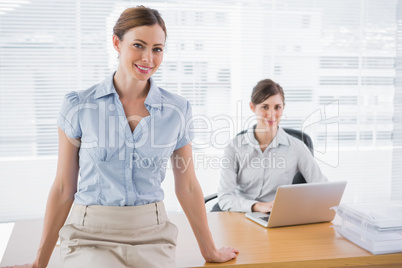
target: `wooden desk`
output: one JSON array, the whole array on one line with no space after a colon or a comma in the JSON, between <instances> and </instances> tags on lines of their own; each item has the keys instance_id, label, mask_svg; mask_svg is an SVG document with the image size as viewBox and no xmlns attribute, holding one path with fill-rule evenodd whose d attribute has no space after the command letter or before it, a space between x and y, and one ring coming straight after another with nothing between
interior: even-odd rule
<instances>
[{"instance_id":1,"label":"wooden desk","mask_svg":"<svg viewBox=\"0 0 402 268\"><path fill-rule=\"evenodd\" d=\"M276 228L265 228L247 219L243 213L216 213L208 213L209 224L217 246L231 246L239 249L240 253L236 259L224 264L210 264L205 262L199 251L197 243L186 218L184 214L170 214L168 218L179 227L179 233L177 251L177 267L185 267L215 266L226 267L230 266L243 267L350 267L402 267L402 253L382 255L373 255L341 237L330 227L331 223L314 224L299 226ZM39 241L43 220L17 221L2 261L1 266L27 263L34 259ZM56 246L49 267L54 268L61 267L58 247Z\"/></svg>"},{"instance_id":2,"label":"wooden desk","mask_svg":"<svg viewBox=\"0 0 402 268\"><path fill-rule=\"evenodd\" d=\"M325 223L276 228L265 228L246 218L243 213L208 213L209 225L217 247L226 246L232 246L240 251L237 259L224 264L219 264L220 267L228 267L232 265L239 267L344 267L354 267L358 266L367 267L402 267L402 253L381 255L374 255L350 242L339 235L330 227L333 223ZM178 225L180 233L178 238L177 257L177 266L182 267L215 266L218 265L205 263L197 248L196 241L185 218L180 215L170 215L171 221Z\"/></svg>"}]
</instances>

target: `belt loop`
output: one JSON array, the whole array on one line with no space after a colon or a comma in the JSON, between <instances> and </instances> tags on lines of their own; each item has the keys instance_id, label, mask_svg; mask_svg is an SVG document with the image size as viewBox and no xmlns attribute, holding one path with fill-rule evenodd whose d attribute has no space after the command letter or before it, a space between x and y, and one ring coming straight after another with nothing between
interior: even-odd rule
<instances>
[{"instance_id":1,"label":"belt loop","mask_svg":"<svg viewBox=\"0 0 402 268\"><path fill-rule=\"evenodd\" d=\"M87 211L87 207L89 206L82 206L80 218L80 222L81 226L84 226L85 218Z\"/></svg>"},{"instance_id":2,"label":"belt loop","mask_svg":"<svg viewBox=\"0 0 402 268\"><path fill-rule=\"evenodd\" d=\"M155 202L156 210L157 224L160 224L161 223L159 210L159 206L158 202Z\"/></svg>"}]
</instances>

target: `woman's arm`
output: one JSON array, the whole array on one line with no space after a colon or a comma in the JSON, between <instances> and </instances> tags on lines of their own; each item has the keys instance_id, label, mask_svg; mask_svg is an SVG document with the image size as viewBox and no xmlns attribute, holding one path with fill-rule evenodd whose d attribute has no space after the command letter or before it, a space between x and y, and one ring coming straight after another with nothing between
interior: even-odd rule
<instances>
[{"instance_id":1,"label":"woman's arm","mask_svg":"<svg viewBox=\"0 0 402 268\"><path fill-rule=\"evenodd\" d=\"M72 205L74 199L74 195L77 190L78 171L79 171L78 155L79 147L76 146L79 141L74 139L72 143L60 127L58 130L59 142L57 171L55 179L49 193L46 209L42 234L36 259L32 266L33 267L46 267L49 261L58 238L58 232L64 224Z\"/></svg>"},{"instance_id":2,"label":"woman's arm","mask_svg":"<svg viewBox=\"0 0 402 268\"><path fill-rule=\"evenodd\" d=\"M238 162L236 154L234 147L230 144L224 151L223 160L221 170L221 175L218 190L218 200L220 208L227 211L248 212L252 211L252 207L257 203L257 201L245 198L236 194L237 180L238 173L240 168Z\"/></svg>"},{"instance_id":3,"label":"woman's arm","mask_svg":"<svg viewBox=\"0 0 402 268\"><path fill-rule=\"evenodd\" d=\"M175 189L177 197L190 223L200 248L200 250L204 258L208 262L226 262L236 257L237 250L232 248L226 248L216 249L213 239L208 226L204 201L202 191L195 174L192 156L192 148L190 144L188 144L183 147L174 151L171 158L175 180Z\"/></svg>"},{"instance_id":4,"label":"woman's arm","mask_svg":"<svg viewBox=\"0 0 402 268\"><path fill-rule=\"evenodd\" d=\"M309 150L302 144L303 145L298 148L298 169L305 179L307 183L322 182L326 182L328 181L327 177L323 174L316 160Z\"/></svg>"}]
</instances>

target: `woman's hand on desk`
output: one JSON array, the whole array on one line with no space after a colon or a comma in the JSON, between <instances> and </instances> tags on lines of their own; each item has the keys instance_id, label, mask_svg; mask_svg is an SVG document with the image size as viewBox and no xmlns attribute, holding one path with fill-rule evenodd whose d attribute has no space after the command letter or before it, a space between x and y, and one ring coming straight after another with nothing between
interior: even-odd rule
<instances>
[{"instance_id":1,"label":"woman's hand on desk","mask_svg":"<svg viewBox=\"0 0 402 268\"><path fill-rule=\"evenodd\" d=\"M255 203L252 207L252 212L258 212L267 213L272 211L273 203L275 202L271 201L269 202L259 202Z\"/></svg>"},{"instance_id":2,"label":"woman's hand on desk","mask_svg":"<svg viewBox=\"0 0 402 268\"><path fill-rule=\"evenodd\" d=\"M31 264L17 265L12 266L0 267L3 268L44 268L48 265L42 266L40 265L35 262Z\"/></svg>"},{"instance_id":3,"label":"woman's hand on desk","mask_svg":"<svg viewBox=\"0 0 402 268\"><path fill-rule=\"evenodd\" d=\"M236 249L228 247L223 247L213 252L215 253L211 254L213 256L204 256L204 258L207 262L211 262L216 263L226 262L232 259L236 258L237 255L236 254L240 252Z\"/></svg>"}]
</instances>

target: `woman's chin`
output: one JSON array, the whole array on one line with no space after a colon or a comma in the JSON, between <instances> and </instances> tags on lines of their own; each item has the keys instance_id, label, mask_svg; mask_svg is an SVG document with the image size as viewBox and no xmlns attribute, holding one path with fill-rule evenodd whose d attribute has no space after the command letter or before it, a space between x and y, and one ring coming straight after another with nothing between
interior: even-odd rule
<instances>
[{"instance_id":1,"label":"woman's chin","mask_svg":"<svg viewBox=\"0 0 402 268\"><path fill-rule=\"evenodd\" d=\"M265 123L265 128L268 130L277 129L277 124L273 123Z\"/></svg>"},{"instance_id":2,"label":"woman's chin","mask_svg":"<svg viewBox=\"0 0 402 268\"><path fill-rule=\"evenodd\" d=\"M278 126L274 125L263 123L265 124L260 125L262 126L258 126L256 127L262 131L270 132L272 131L276 131L277 127Z\"/></svg>"}]
</instances>

